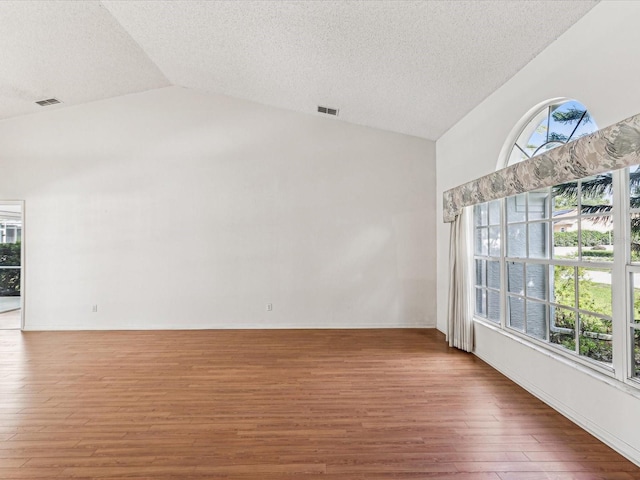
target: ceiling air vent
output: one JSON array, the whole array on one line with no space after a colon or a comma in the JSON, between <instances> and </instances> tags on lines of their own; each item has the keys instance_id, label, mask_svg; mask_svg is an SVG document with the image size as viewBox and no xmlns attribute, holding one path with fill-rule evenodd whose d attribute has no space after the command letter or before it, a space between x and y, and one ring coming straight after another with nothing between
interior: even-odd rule
<instances>
[{"instance_id":1,"label":"ceiling air vent","mask_svg":"<svg viewBox=\"0 0 640 480\"><path fill-rule=\"evenodd\" d=\"M53 105L61 103L62 102L57 99L53 98L49 98L51 99L48 99L37 101L35 103L41 106L46 106Z\"/></svg>"},{"instance_id":2,"label":"ceiling air vent","mask_svg":"<svg viewBox=\"0 0 640 480\"><path fill-rule=\"evenodd\" d=\"M317 112L321 113L326 114L334 116L337 116L339 111L338 109L321 106L318 106Z\"/></svg>"}]
</instances>

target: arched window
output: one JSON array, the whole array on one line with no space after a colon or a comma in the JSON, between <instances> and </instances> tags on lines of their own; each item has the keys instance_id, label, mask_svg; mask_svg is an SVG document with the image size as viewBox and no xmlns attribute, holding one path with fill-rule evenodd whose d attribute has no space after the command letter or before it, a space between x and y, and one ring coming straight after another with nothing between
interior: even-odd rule
<instances>
[{"instance_id":1,"label":"arched window","mask_svg":"<svg viewBox=\"0 0 640 480\"><path fill-rule=\"evenodd\" d=\"M473 216L474 259L473 297L475 305L475 320L518 337L547 350L551 356L561 356L640 390L640 163L606 172L609 162L597 160L600 172L579 179L574 171L565 182L528 191L523 184L522 192L504 197L491 196L487 202L475 204ZM597 131L598 127L585 106L575 100L553 99L532 108L511 131L500 153L498 169L526 160L534 168L545 163L528 159ZM610 158L609 141L612 130L608 129L589 146L601 150L605 158ZM561 163L574 160L574 155L589 154L589 149L577 149L547 156L547 160L558 158ZM636 146L637 130L629 126L634 117L620 122L620 132L629 127L628 143ZM513 168L507 174L528 176L527 169ZM544 175L546 170L542 167L535 175Z\"/></svg>"},{"instance_id":2,"label":"arched window","mask_svg":"<svg viewBox=\"0 0 640 480\"><path fill-rule=\"evenodd\" d=\"M573 356L596 368L609 368L613 362L613 323L612 294L613 256L612 173L605 173L554 186L542 188L476 205L474 209L475 259L475 315L504 329L527 338L560 354ZM598 127L585 106L576 100L554 99L535 107L515 126L501 151L502 167L526 160L594 132Z\"/></svg>"},{"instance_id":3,"label":"arched window","mask_svg":"<svg viewBox=\"0 0 640 480\"><path fill-rule=\"evenodd\" d=\"M556 147L567 143L598 130L597 125L585 106L576 100L554 100L540 108L534 113L521 129L513 144L507 161L503 166L511 165L527 159Z\"/></svg>"}]
</instances>

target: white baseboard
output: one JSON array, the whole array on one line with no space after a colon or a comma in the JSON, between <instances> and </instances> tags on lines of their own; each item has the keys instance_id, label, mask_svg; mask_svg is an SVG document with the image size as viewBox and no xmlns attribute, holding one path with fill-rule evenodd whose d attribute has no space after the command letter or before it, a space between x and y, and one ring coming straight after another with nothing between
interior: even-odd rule
<instances>
[{"instance_id":1,"label":"white baseboard","mask_svg":"<svg viewBox=\"0 0 640 480\"><path fill-rule=\"evenodd\" d=\"M271 329L275 330L294 329L308 330L315 329L401 329L433 329L436 325L422 325L414 324L392 325L369 324L361 325L304 325L288 324L266 325L262 323L244 323L235 325L227 324L198 325L182 324L164 324L134 323L125 325L109 325L111 326L97 325L57 324L54 326L47 324L33 324L25 325L23 331L104 331L141 330L145 331L152 330L227 330L231 329L244 330L262 330Z\"/></svg>"}]
</instances>

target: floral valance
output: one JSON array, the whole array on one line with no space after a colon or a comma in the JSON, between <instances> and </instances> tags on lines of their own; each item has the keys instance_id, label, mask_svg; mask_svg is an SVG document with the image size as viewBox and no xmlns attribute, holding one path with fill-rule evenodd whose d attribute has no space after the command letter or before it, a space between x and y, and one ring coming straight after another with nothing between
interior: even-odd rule
<instances>
[{"instance_id":1,"label":"floral valance","mask_svg":"<svg viewBox=\"0 0 640 480\"><path fill-rule=\"evenodd\" d=\"M443 205L444 222L452 222L461 212L463 207L580 179L587 176L607 172L640 163L640 114L639 114L562 146L459 186L444 192Z\"/></svg>"}]
</instances>

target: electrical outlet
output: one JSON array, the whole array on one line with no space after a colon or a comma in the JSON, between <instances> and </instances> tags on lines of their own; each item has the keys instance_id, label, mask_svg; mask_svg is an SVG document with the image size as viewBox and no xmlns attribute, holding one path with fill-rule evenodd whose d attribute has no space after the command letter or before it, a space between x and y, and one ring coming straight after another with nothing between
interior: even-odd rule
<instances>
[{"instance_id":1,"label":"electrical outlet","mask_svg":"<svg viewBox=\"0 0 640 480\"><path fill-rule=\"evenodd\" d=\"M93 313L97 313L98 309L98 305L96 304L95 303L92 307L92 311Z\"/></svg>"},{"instance_id":2,"label":"electrical outlet","mask_svg":"<svg viewBox=\"0 0 640 480\"><path fill-rule=\"evenodd\" d=\"M266 303L266 311L272 311L273 309L273 305L272 303L268 303L267 305Z\"/></svg>"}]
</instances>

